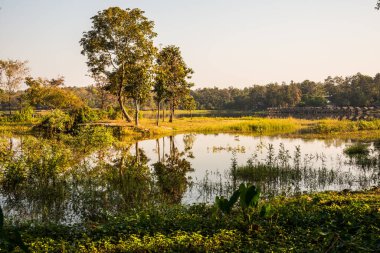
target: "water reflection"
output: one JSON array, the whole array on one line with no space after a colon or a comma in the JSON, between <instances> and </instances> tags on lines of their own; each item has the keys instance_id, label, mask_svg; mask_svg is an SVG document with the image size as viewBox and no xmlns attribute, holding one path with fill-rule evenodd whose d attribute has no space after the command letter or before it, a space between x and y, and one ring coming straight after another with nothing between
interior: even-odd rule
<instances>
[{"instance_id":1,"label":"water reflection","mask_svg":"<svg viewBox=\"0 0 380 253\"><path fill-rule=\"evenodd\" d=\"M164 157L157 162L153 164L154 171L157 179L157 186L161 194L162 200L163 202L172 203L180 203L184 194L186 191L191 179L190 177L187 177L187 173L194 170L193 169L190 162L186 158L186 153L190 152L194 139L188 135L183 138L185 147L183 152L179 152L178 148L175 145L173 136L169 136L170 145L170 149L169 154L165 154ZM158 145L160 140L157 140ZM193 156L191 153L191 157Z\"/></svg>"},{"instance_id":2,"label":"water reflection","mask_svg":"<svg viewBox=\"0 0 380 253\"><path fill-rule=\"evenodd\" d=\"M0 204L7 216L16 220L32 220L61 223L73 223L85 220L100 220L110 215L115 215L133 208L141 208L162 203L170 204L177 203L212 202L216 195L226 195L233 191L241 182L250 182L260 186L264 194L269 197L280 194L292 195L301 193L326 190L361 189L379 185L380 171L380 141L368 143L368 154L350 156L344 153L345 148L354 143L340 140L321 141L317 140L287 139L276 137L257 137L228 135L224 134L214 135L188 134L138 142L133 144L95 146L81 147L76 140L65 137L49 140L27 136L0 139Z\"/></svg>"}]
</instances>

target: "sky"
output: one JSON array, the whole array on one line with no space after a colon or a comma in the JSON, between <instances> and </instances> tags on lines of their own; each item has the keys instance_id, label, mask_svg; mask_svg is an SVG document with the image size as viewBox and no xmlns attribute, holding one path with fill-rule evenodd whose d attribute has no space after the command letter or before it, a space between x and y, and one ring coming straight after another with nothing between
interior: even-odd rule
<instances>
[{"instance_id":1,"label":"sky","mask_svg":"<svg viewBox=\"0 0 380 253\"><path fill-rule=\"evenodd\" d=\"M197 88L216 86L222 88L232 86L241 88L257 84L266 84L272 82L284 82L309 80L322 81L328 76L349 76L359 72L373 76L380 71L380 12L373 9L377 0L206 0L41 0L0 0L0 59L10 59L27 60L33 77L53 78L61 75L65 77L67 86L86 86L94 82L88 76L86 57L82 55L79 43L83 33L91 28L90 18L102 10L112 6L118 6L122 8L139 8L145 11L145 15L155 23L155 30L158 34L155 42L157 46L174 45L179 46L186 62L195 72L192 80Z\"/></svg>"}]
</instances>

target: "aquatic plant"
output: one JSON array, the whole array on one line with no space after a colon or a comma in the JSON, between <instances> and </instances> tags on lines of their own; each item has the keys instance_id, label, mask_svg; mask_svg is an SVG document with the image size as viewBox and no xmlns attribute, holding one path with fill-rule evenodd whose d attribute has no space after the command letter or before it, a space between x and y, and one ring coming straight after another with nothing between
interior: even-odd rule
<instances>
[{"instance_id":1,"label":"aquatic plant","mask_svg":"<svg viewBox=\"0 0 380 253\"><path fill-rule=\"evenodd\" d=\"M367 144L361 143L358 143L354 144L345 148L344 151L345 154L351 157L356 156L365 156L369 155L369 145Z\"/></svg>"}]
</instances>

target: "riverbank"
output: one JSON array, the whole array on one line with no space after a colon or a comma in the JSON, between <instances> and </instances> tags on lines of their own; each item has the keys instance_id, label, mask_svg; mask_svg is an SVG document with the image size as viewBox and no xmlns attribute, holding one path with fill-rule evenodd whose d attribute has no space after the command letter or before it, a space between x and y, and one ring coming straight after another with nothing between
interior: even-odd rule
<instances>
[{"instance_id":1,"label":"riverbank","mask_svg":"<svg viewBox=\"0 0 380 253\"><path fill-rule=\"evenodd\" d=\"M184 133L227 133L257 135L279 135L288 137L309 138L319 138L364 139L374 140L380 138L380 120L358 121L329 119L317 120L308 120L289 118L284 119L249 117L202 117L186 118L175 119L173 123L161 121L157 127L155 119L140 119L140 127L135 127L132 123L128 123L122 120L100 120L95 122L83 124L89 126L106 126L114 129L117 134L127 139L140 140ZM33 122L17 123L3 123L0 127L0 133L26 134L32 132L33 126L37 125L38 121Z\"/></svg>"},{"instance_id":2,"label":"riverbank","mask_svg":"<svg viewBox=\"0 0 380 253\"><path fill-rule=\"evenodd\" d=\"M24 243L32 252L272 252L298 252L302 251L323 252L375 252L380 250L380 189L357 192L328 192L304 195L290 198L278 197L269 201L271 208L270 215L263 216L255 209L252 215L253 219L249 224L243 219L243 214L237 204L229 215L225 215L217 211L213 206L205 205L158 207L152 207L144 210L136 211L117 217L109 217L104 222L83 224L73 226L32 224L15 227L6 226L5 231L19 231Z\"/></svg>"}]
</instances>

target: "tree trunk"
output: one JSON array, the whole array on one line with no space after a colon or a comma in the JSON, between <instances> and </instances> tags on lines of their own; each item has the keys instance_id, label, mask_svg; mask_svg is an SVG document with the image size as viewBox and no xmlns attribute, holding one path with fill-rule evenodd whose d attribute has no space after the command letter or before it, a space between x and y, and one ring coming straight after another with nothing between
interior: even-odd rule
<instances>
[{"instance_id":1,"label":"tree trunk","mask_svg":"<svg viewBox=\"0 0 380 253\"><path fill-rule=\"evenodd\" d=\"M135 124L137 128L139 125L139 104L138 100L135 100Z\"/></svg>"},{"instance_id":2,"label":"tree trunk","mask_svg":"<svg viewBox=\"0 0 380 253\"><path fill-rule=\"evenodd\" d=\"M9 91L8 98L8 104L9 114L12 115L11 104L11 94Z\"/></svg>"},{"instance_id":3,"label":"tree trunk","mask_svg":"<svg viewBox=\"0 0 380 253\"><path fill-rule=\"evenodd\" d=\"M156 144L157 150L158 160L159 164L161 161L160 146L160 144L159 139L156 139Z\"/></svg>"},{"instance_id":4,"label":"tree trunk","mask_svg":"<svg viewBox=\"0 0 380 253\"><path fill-rule=\"evenodd\" d=\"M136 142L135 147L136 151L135 149L136 155L136 163L139 164L140 164L140 155L139 144L140 143Z\"/></svg>"},{"instance_id":5,"label":"tree trunk","mask_svg":"<svg viewBox=\"0 0 380 253\"><path fill-rule=\"evenodd\" d=\"M118 95L118 100L120 107L122 111L122 113L125 118L127 122L132 122L132 119L126 111L124 106L122 92L122 87L120 84Z\"/></svg>"},{"instance_id":6,"label":"tree trunk","mask_svg":"<svg viewBox=\"0 0 380 253\"><path fill-rule=\"evenodd\" d=\"M160 114L160 103L161 105L160 101L158 101L157 106L157 116L156 125L159 126Z\"/></svg>"},{"instance_id":7,"label":"tree trunk","mask_svg":"<svg viewBox=\"0 0 380 253\"><path fill-rule=\"evenodd\" d=\"M162 122L166 121L165 120L165 101L162 106L162 115L163 113Z\"/></svg>"},{"instance_id":8,"label":"tree trunk","mask_svg":"<svg viewBox=\"0 0 380 253\"><path fill-rule=\"evenodd\" d=\"M174 151L175 147L174 142L174 136L169 136L170 144L170 156L173 157L174 155Z\"/></svg>"},{"instance_id":9,"label":"tree trunk","mask_svg":"<svg viewBox=\"0 0 380 253\"><path fill-rule=\"evenodd\" d=\"M174 102L172 102L170 106L170 117L169 122L173 123L171 122L173 122L174 114Z\"/></svg>"},{"instance_id":10,"label":"tree trunk","mask_svg":"<svg viewBox=\"0 0 380 253\"><path fill-rule=\"evenodd\" d=\"M163 146L162 151L162 160L164 163L165 159L165 137L163 137L162 140L162 148Z\"/></svg>"}]
</instances>

